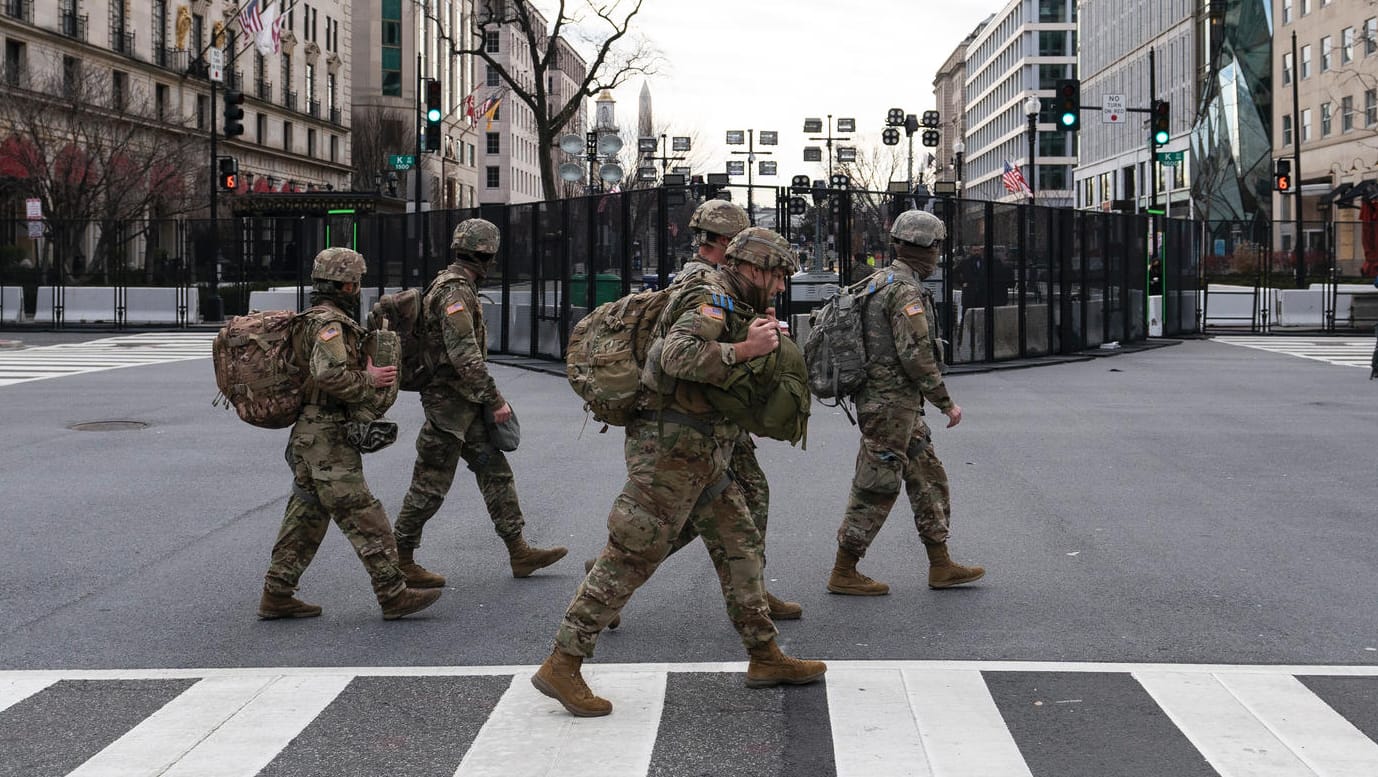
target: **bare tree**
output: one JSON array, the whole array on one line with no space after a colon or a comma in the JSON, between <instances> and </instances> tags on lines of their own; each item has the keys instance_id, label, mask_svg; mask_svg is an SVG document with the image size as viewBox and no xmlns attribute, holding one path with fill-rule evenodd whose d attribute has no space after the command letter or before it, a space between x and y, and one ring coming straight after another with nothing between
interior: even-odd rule
<instances>
[{"instance_id":1,"label":"bare tree","mask_svg":"<svg viewBox=\"0 0 1378 777\"><path fill-rule=\"evenodd\" d=\"M389 155L405 154L414 140L409 136L407 116L403 111L381 107L366 107L353 112L350 134L351 138L354 185L354 191L370 191L378 188L375 176L383 174Z\"/></svg>"},{"instance_id":2,"label":"bare tree","mask_svg":"<svg viewBox=\"0 0 1378 777\"><path fill-rule=\"evenodd\" d=\"M532 112L536 129L543 194L549 201L557 198L559 182L551 150L568 124L578 115L584 100L606 89L613 89L634 75L653 73L660 55L644 37L632 34L632 24L645 0L558 0L553 21L548 22L528 0L478 0L468 36L453 42L452 54L473 56L493 69L507 89L507 98L520 102ZM523 70L529 66L529 76L517 71L487 49L487 34L510 29L523 38L528 61L522 61ZM581 74L566 61L560 40L577 40L594 53ZM568 95L550 95L548 73L563 72L577 83ZM424 0L414 0L436 24L441 24Z\"/></svg>"},{"instance_id":3,"label":"bare tree","mask_svg":"<svg viewBox=\"0 0 1378 777\"><path fill-rule=\"evenodd\" d=\"M88 271L93 273L111 270L110 259L121 256L128 242L142 234L149 218L179 215L201 202L210 178L202 150L204 139L178 121L149 114L147 94L107 73L64 72L56 65L31 80L23 74L5 74L0 87L0 170L0 185L14 195L40 199L59 266L68 274L88 225L99 225L99 233Z\"/></svg>"}]
</instances>

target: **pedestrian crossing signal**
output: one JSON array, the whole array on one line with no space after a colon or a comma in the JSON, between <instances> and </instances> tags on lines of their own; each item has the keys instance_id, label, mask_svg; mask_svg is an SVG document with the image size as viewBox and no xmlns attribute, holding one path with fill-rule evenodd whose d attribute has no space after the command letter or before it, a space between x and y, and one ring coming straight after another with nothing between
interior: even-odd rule
<instances>
[{"instance_id":1,"label":"pedestrian crossing signal","mask_svg":"<svg viewBox=\"0 0 1378 777\"><path fill-rule=\"evenodd\" d=\"M1275 163L1274 190L1283 194L1289 194L1294 192L1293 183L1290 169L1291 165L1290 160L1286 159L1278 159Z\"/></svg>"}]
</instances>

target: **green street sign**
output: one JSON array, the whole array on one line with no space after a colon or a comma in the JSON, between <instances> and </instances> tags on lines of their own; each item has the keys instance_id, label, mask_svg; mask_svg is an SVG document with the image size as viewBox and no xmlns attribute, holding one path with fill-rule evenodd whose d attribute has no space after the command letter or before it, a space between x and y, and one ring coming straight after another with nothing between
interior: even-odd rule
<instances>
[{"instance_id":1,"label":"green street sign","mask_svg":"<svg viewBox=\"0 0 1378 777\"><path fill-rule=\"evenodd\" d=\"M389 158L389 164L391 169L399 171L403 171L410 170L415 164L415 155L391 155Z\"/></svg>"},{"instance_id":2,"label":"green street sign","mask_svg":"<svg viewBox=\"0 0 1378 777\"><path fill-rule=\"evenodd\" d=\"M1157 152L1156 159L1158 162L1167 166L1174 166L1180 163L1184 160L1184 151L1172 151L1170 152Z\"/></svg>"}]
</instances>

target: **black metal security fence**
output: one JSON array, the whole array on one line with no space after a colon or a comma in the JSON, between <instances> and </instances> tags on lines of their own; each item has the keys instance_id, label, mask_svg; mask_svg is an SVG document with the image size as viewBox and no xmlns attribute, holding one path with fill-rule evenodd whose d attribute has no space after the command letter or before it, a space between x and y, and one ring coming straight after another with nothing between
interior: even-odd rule
<instances>
[{"instance_id":1,"label":"black metal security fence","mask_svg":"<svg viewBox=\"0 0 1378 777\"><path fill-rule=\"evenodd\" d=\"M448 262L449 234L462 219L482 215L500 226L504 240L494 271L481 283L493 352L561 359L572 326L592 307L638 289L663 286L694 252L688 219L704 196L729 196L746 203L746 187L661 187L553 201L414 214L327 214L144 222L116 225L47 223L42 237L29 239L25 222L0 222L0 323L8 327L192 325L255 309L302 308L307 302L311 258L323 247L341 245L358 248L369 261L363 310L380 294L424 285ZM785 234L800 252L803 269L791 282L778 309L794 317L796 336L806 333L806 314L844 281L856 280L893 260L886 237L889 222L900 209L918 204L932 210L949 225L939 272L931 279L952 363L987 362L1080 351L1110 343L1197 331L1202 227L1193 221L1151 220L1143 216L947 198L919 201L890 193L857 191L816 192L803 213L791 212L789 191L757 186L750 199L779 205L756 212L756 222Z\"/></svg>"}]
</instances>

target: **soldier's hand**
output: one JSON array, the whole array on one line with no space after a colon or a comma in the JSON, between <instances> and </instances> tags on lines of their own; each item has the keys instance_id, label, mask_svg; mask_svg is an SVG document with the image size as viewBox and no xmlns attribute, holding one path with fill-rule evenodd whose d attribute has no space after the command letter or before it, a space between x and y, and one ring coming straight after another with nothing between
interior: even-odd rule
<instances>
[{"instance_id":1,"label":"soldier's hand","mask_svg":"<svg viewBox=\"0 0 1378 777\"><path fill-rule=\"evenodd\" d=\"M493 419L495 423L500 424L506 423L511 418L513 413L509 403L504 402L502 406L495 411L494 410Z\"/></svg>"},{"instance_id":2,"label":"soldier's hand","mask_svg":"<svg viewBox=\"0 0 1378 777\"><path fill-rule=\"evenodd\" d=\"M749 326L748 333L745 341L737 344L736 348L738 360L743 361L770 353L777 347L779 335L778 324L773 317L754 319Z\"/></svg>"},{"instance_id":3,"label":"soldier's hand","mask_svg":"<svg viewBox=\"0 0 1378 777\"><path fill-rule=\"evenodd\" d=\"M369 357L366 366L366 370L370 378L372 386L376 388L385 388L394 384L397 379L397 367L393 366L379 367L375 365L371 357Z\"/></svg>"},{"instance_id":4,"label":"soldier's hand","mask_svg":"<svg viewBox=\"0 0 1378 777\"><path fill-rule=\"evenodd\" d=\"M960 423L962 419L962 409L958 406L954 404L951 408L943 412L949 418L949 421L946 428L950 428L954 427Z\"/></svg>"}]
</instances>

